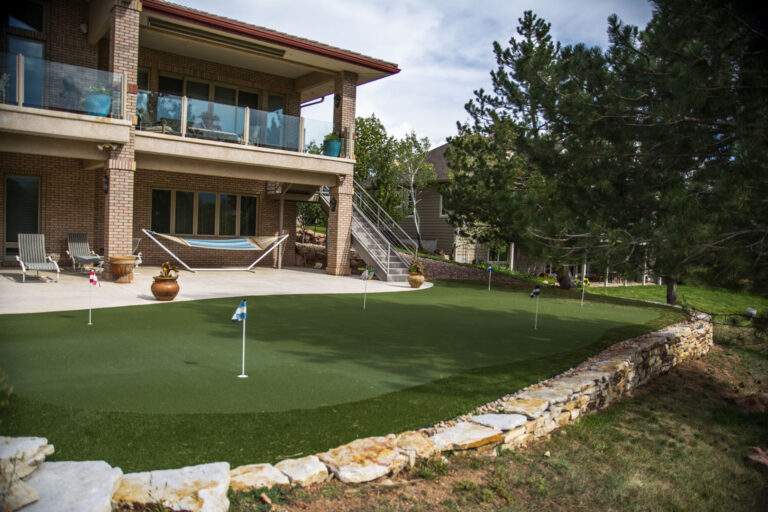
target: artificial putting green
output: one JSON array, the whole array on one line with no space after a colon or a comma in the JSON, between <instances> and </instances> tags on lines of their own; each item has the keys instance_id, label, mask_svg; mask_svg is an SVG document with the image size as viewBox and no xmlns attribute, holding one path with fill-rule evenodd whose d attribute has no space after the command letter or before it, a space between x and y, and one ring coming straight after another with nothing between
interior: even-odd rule
<instances>
[{"instance_id":1,"label":"artificial putting green","mask_svg":"<svg viewBox=\"0 0 768 512\"><path fill-rule=\"evenodd\" d=\"M241 346L240 325L229 320L238 302L232 298L96 310L94 327L85 326L87 311L0 316L0 362L16 392L9 408L0 415L0 434L47 436L56 446L58 460L103 459L126 470L168 467L221 460L237 464L266 461L316 452L359 437L415 428L467 411L473 406L562 371L613 341L677 320L677 313L661 308L589 301L581 308L578 301L553 294L542 298L538 331L533 329L535 301L516 290L488 290L472 284L440 283L426 291L369 295L367 311L362 312L360 295L259 296L249 298L247 361L248 379L238 379Z\"/></svg>"}]
</instances>

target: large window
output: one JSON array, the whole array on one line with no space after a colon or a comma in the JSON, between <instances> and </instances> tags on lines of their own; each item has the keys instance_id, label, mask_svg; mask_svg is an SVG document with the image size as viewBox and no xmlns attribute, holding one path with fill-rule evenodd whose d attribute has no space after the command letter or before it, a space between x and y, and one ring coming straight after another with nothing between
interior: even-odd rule
<instances>
[{"instance_id":1,"label":"large window","mask_svg":"<svg viewBox=\"0 0 768 512\"><path fill-rule=\"evenodd\" d=\"M184 235L225 236L255 236L257 229L257 198L254 196L200 191L200 192L154 189L152 193L151 220L152 229L158 232Z\"/></svg>"}]
</instances>

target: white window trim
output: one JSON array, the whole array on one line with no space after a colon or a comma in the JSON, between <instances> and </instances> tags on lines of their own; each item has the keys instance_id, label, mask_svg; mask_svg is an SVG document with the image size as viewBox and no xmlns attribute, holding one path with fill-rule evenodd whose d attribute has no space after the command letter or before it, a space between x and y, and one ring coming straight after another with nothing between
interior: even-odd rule
<instances>
[{"instance_id":1,"label":"white window trim","mask_svg":"<svg viewBox=\"0 0 768 512\"><path fill-rule=\"evenodd\" d=\"M444 219L449 217L449 216L445 211L443 205L443 198L442 194L438 194L439 196L439 217Z\"/></svg>"}]
</instances>

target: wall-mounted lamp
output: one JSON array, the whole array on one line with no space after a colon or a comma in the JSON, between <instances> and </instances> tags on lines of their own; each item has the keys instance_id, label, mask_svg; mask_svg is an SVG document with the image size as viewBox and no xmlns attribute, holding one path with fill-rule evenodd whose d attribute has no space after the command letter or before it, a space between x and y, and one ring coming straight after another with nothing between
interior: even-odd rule
<instances>
[{"instance_id":1,"label":"wall-mounted lamp","mask_svg":"<svg viewBox=\"0 0 768 512\"><path fill-rule=\"evenodd\" d=\"M105 194L108 194L109 192L109 175L107 174L105 174L103 178L103 190Z\"/></svg>"},{"instance_id":2,"label":"wall-mounted lamp","mask_svg":"<svg viewBox=\"0 0 768 512\"><path fill-rule=\"evenodd\" d=\"M330 202L330 210L331 212L335 212L336 211L337 201L335 197L331 197Z\"/></svg>"},{"instance_id":3,"label":"wall-mounted lamp","mask_svg":"<svg viewBox=\"0 0 768 512\"><path fill-rule=\"evenodd\" d=\"M83 34L87 34L88 32L88 25L85 23L81 23L79 26L80 29Z\"/></svg>"}]
</instances>

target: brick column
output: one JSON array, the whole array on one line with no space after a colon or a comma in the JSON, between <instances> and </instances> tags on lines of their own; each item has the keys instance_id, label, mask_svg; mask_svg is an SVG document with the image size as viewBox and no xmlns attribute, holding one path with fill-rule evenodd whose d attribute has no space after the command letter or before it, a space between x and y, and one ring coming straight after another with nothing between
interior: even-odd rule
<instances>
[{"instance_id":1,"label":"brick column","mask_svg":"<svg viewBox=\"0 0 768 512\"><path fill-rule=\"evenodd\" d=\"M136 168L134 156L134 128L131 127L128 143L111 149L105 170L104 228L104 242L105 256L128 255L132 252L134 194L134 175ZM126 111L122 113L124 118L132 120L135 114L139 41L140 0L114 2L109 33L109 70L117 74L124 74L127 84Z\"/></svg>"},{"instance_id":2,"label":"brick column","mask_svg":"<svg viewBox=\"0 0 768 512\"><path fill-rule=\"evenodd\" d=\"M355 109L357 74L350 72L344 71L337 74L335 79L333 123L335 132L346 139L347 158L354 158Z\"/></svg>"},{"instance_id":3,"label":"brick column","mask_svg":"<svg viewBox=\"0 0 768 512\"><path fill-rule=\"evenodd\" d=\"M327 258L326 273L333 275L347 275L351 273L349 264L351 240L352 206L353 190L352 176L341 176L339 180L339 184L331 188L331 210L328 216L327 236L326 240L327 252Z\"/></svg>"}]
</instances>

